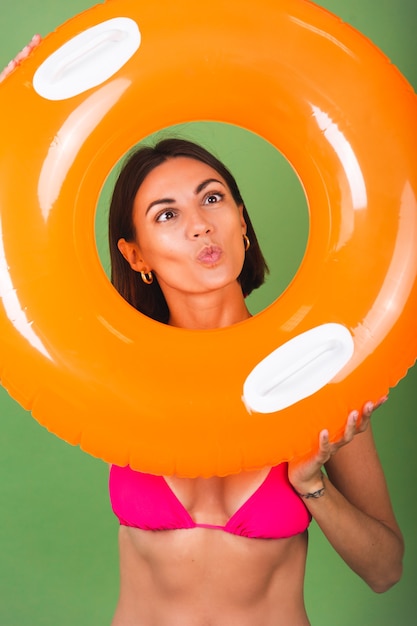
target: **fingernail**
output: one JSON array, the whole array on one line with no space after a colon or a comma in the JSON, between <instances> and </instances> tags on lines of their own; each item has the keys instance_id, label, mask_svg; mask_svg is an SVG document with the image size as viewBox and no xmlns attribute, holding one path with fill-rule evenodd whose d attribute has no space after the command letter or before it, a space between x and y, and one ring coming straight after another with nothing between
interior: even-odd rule
<instances>
[{"instance_id":1,"label":"fingernail","mask_svg":"<svg viewBox=\"0 0 417 626\"><path fill-rule=\"evenodd\" d=\"M329 436L329 433L327 429L325 429L321 431L320 435L322 440L328 440Z\"/></svg>"},{"instance_id":2,"label":"fingernail","mask_svg":"<svg viewBox=\"0 0 417 626\"><path fill-rule=\"evenodd\" d=\"M375 405L375 409L376 408L384 404L388 399L388 395L385 395L379 399Z\"/></svg>"},{"instance_id":3,"label":"fingernail","mask_svg":"<svg viewBox=\"0 0 417 626\"><path fill-rule=\"evenodd\" d=\"M364 407L364 411L369 414L370 412L371 414L374 408L374 404L371 402L367 402Z\"/></svg>"}]
</instances>

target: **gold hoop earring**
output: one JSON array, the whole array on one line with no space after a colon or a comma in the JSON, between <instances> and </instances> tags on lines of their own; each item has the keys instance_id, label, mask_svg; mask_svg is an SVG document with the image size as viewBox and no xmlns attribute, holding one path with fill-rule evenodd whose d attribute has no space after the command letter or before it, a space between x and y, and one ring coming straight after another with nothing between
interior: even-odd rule
<instances>
[{"instance_id":1,"label":"gold hoop earring","mask_svg":"<svg viewBox=\"0 0 417 626\"><path fill-rule=\"evenodd\" d=\"M153 278L152 271L148 272L140 272L142 280L145 284L149 285L153 283Z\"/></svg>"},{"instance_id":2,"label":"gold hoop earring","mask_svg":"<svg viewBox=\"0 0 417 626\"><path fill-rule=\"evenodd\" d=\"M245 233L243 236L244 244L245 253L249 249L251 244L249 239L247 235Z\"/></svg>"}]
</instances>

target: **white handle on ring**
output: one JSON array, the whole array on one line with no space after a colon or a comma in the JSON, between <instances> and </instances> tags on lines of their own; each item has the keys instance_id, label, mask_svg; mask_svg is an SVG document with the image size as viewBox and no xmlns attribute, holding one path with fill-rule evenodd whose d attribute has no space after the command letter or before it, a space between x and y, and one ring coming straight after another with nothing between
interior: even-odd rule
<instances>
[{"instance_id":1,"label":"white handle on ring","mask_svg":"<svg viewBox=\"0 0 417 626\"><path fill-rule=\"evenodd\" d=\"M130 59L140 46L141 36L137 23L130 18L118 17L103 22L82 32L68 41L45 60L36 71L33 80L34 89L43 98L54 101L68 99L102 83L113 75Z\"/></svg>"},{"instance_id":2,"label":"white handle on ring","mask_svg":"<svg viewBox=\"0 0 417 626\"><path fill-rule=\"evenodd\" d=\"M314 393L330 382L349 360L353 354L354 346L353 338L347 328L340 324L328 323L313 328L293 338L272 352L259 363L255 367L245 380L243 394L243 400L248 410L263 413L270 413L281 410Z\"/></svg>"}]
</instances>

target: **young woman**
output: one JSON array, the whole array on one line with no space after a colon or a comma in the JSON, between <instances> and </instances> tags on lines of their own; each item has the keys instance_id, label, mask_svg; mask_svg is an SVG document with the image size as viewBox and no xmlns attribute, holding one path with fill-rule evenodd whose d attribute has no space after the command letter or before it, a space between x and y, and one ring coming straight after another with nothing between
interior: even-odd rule
<instances>
[{"instance_id":1,"label":"young woman","mask_svg":"<svg viewBox=\"0 0 417 626\"><path fill-rule=\"evenodd\" d=\"M112 626L305 626L309 624L303 601L303 586L307 548L307 527L313 517L333 546L350 567L376 592L384 592L399 580L402 571L403 539L394 515L369 421L375 406L370 403L348 415L343 438L330 444L326 430L318 434L318 453L312 458L232 476L194 479L152 476L113 466L110 473L110 492L113 508L120 521L120 596ZM113 284L127 301L142 312L163 323L189 329L207 329L227 326L250 318L244 297L262 284L267 268L236 182L223 164L201 147L186 141L169 138L152 147L140 148L128 158L117 181L111 203L109 229Z\"/></svg>"},{"instance_id":2,"label":"young woman","mask_svg":"<svg viewBox=\"0 0 417 626\"><path fill-rule=\"evenodd\" d=\"M384 401L384 397L374 406L370 403L348 415L344 435L339 442L329 443L326 430L318 434L318 452L314 457L231 476L194 479L152 476L113 466L110 472L110 495L114 511L120 520L120 597L111 626L307 626L309 622L304 608L303 585L307 550L307 530L312 517L340 556L375 592L384 592L399 580L402 571L403 539L395 517L370 426L371 412ZM234 178L220 162L198 145L178 140L167 140L152 148L140 149L126 162L114 190L109 226L113 284L131 305L160 322L186 328L215 328L237 323L250 317L244 297L262 284L267 267ZM0 74L0 83L41 42L37 35Z\"/></svg>"}]
</instances>

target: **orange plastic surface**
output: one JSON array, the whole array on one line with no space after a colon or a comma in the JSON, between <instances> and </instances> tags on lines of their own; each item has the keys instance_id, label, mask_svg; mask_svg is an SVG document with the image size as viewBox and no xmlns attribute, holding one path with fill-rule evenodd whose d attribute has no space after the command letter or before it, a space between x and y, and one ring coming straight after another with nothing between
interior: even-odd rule
<instances>
[{"instance_id":1,"label":"orange plastic surface","mask_svg":"<svg viewBox=\"0 0 417 626\"><path fill-rule=\"evenodd\" d=\"M331 14L304 0L174 1L109 0L72 19L50 35L0 87L0 373L2 384L39 422L65 440L106 461L157 474L192 476L222 475L281 462L315 449L319 430L326 427L335 438L344 427L348 412L369 400L377 400L401 379L417 357L417 99L411 87L386 57L363 36ZM94 213L102 183L118 159L139 140L162 127L201 119L237 124L260 135L277 147L293 165L304 186L310 209L310 235L303 263L290 286L273 305L249 320L229 328L210 331L188 331L161 325L136 312L115 292L102 270L94 242ZM267 354L296 335L325 322L343 323L353 335L355 350L351 360L329 385L284 410L268 414L250 413L242 400L242 386L249 373ZM63 101L48 101L33 90L33 74L46 58L76 34L117 15L135 19L143 37L138 51L116 74L98 86Z\"/></svg>"}]
</instances>

